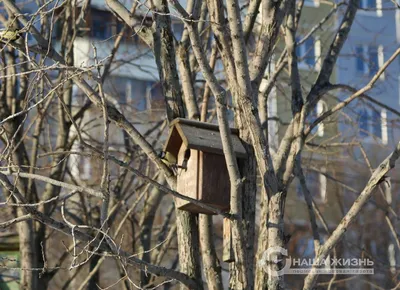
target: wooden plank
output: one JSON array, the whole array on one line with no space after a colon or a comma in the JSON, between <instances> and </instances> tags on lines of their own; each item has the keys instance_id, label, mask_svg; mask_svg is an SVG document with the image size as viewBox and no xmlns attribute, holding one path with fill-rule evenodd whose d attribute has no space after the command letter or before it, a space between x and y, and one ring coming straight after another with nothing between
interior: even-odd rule
<instances>
[{"instance_id":1,"label":"wooden plank","mask_svg":"<svg viewBox=\"0 0 400 290\"><path fill-rule=\"evenodd\" d=\"M187 170L178 167L177 184L177 191L183 195L197 200L199 199L198 194L198 181L199 183L198 172L199 152L191 149L191 154L187 166ZM183 144L180 149L177 160L178 164L182 164L186 148ZM191 204L190 202L182 199L177 199L176 202L177 208L184 209L184 207Z\"/></svg>"},{"instance_id":2,"label":"wooden plank","mask_svg":"<svg viewBox=\"0 0 400 290\"><path fill-rule=\"evenodd\" d=\"M234 262L234 255L232 245L231 225L231 223L229 219L225 218L223 220L223 253L222 260L225 262L229 263Z\"/></svg>"},{"instance_id":3,"label":"wooden plank","mask_svg":"<svg viewBox=\"0 0 400 290\"><path fill-rule=\"evenodd\" d=\"M224 155L223 151L223 147L221 139L219 132L203 128L196 127L190 126L186 124L177 124L175 126L180 134L185 144L188 148L195 149L201 151ZM244 158L248 155L242 144L238 136L232 135L233 148L238 158Z\"/></svg>"},{"instance_id":4,"label":"wooden plank","mask_svg":"<svg viewBox=\"0 0 400 290\"><path fill-rule=\"evenodd\" d=\"M178 131L175 127L170 130L169 135L165 143L163 151L171 153L173 156L177 157L180 149L183 142L179 132Z\"/></svg>"},{"instance_id":5,"label":"wooden plank","mask_svg":"<svg viewBox=\"0 0 400 290\"><path fill-rule=\"evenodd\" d=\"M216 131L220 132L219 131L219 126L216 124L209 123L193 120L181 118L177 118L170 122L170 127L172 127L178 124L185 124L193 127L206 129ZM234 128L230 128L231 132L234 134L238 135L239 131L238 129Z\"/></svg>"},{"instance_id":6,"label":"wooden plank","mask_svg":"<svg viewBox=\"0 0 400 290\"><path fill-rule=\"evenodd\" d=\"M178 169L177 184L177 191L183 195L196 199L205 203L206 204L224 211L229 211L230 201L230 189L229 178L223 156L214 154L206 153L197 150L191 149L191 153L187 165L187 170L182 169ZM176 204L177 208L195 213L216 214L188 201L176 198ZM178 156L178 164L182 164L186 147L182 146Z\"/></svg>"},{"instance_id":7,"label":"wooden plank","mask_svg":"<svg viewBox=\"0 0 400 290\"><path fill-rule=\"evenodd\" d=\"M230 207L230 183L228 171L226 165L224 156L216 154L205 152L200 152L199 181L199 200L209 204L212 204L225 211L229 211Z\"/></svg>"}]
</instances>

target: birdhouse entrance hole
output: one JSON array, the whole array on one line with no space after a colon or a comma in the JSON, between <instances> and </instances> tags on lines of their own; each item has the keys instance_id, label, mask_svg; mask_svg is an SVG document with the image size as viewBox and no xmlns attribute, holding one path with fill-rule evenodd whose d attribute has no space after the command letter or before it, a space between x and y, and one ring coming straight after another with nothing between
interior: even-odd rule
<instances>
[{"instance_id":1,"label":"birdhouse entrance hole","mask_svg":"<svg viewBox=\"0 0 400 290\"><path fill-rule=\"evenodd\" d=\"M225 161L219 129L218 125L178 118L171 122L169 135L166 143L164 147L164 151L169 153L176 157L178 167L177 176L177 191L184 195L225 211L229 211L230 205L230 184L229 177ZM197 213L213 214L213 213L193 203L181 199L177 199L176 204L179 209ZM245 158L246 152L239 138L237 129L231 129L233 145L237 158Z\"/></svg>"}]
</instances>

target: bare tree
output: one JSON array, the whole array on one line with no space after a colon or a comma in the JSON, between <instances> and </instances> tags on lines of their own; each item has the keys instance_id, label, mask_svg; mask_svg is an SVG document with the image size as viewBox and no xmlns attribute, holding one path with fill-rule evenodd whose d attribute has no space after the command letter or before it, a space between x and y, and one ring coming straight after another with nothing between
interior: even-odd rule
<instances>
[{"instance_id":1,"label":"bare tree","mask_svg":"<svg viewBox=\"0 0 400 290\"><path fill-rule=\"evenodd\" d=\"M395 187L390 187L388 176L400 154L398 144L388 157L370 152L364 148L362 140L343 130L342 122L350 122L352 127L366 134L365 129L355 116L358 108L381 108L395 116L374 121L373 114L364 118L371 128L380 127L381 136L371 136L375 144L396 145L398 134L393 133L391 141L382 128L397 128L399 111L379 99L374 88L389 85L389 66L395 65L400 49L392 50L386 59L375 52L380 64L375 70L370 62L368 81L361 86L336 81L336 66L355 24L359 0L323 4L313 20L307 18L311 10L304 1L187 1L186 6L176 0L134 1L128 5L118 0L105 0L106 6L100 8L90 1L39 1L35 4L4 0L0 19L6 31L15 32L21 38L1 36L0 115L0 182L2 186L1 207L8 211L0 224L0 228L18 233L21 275L19 279L21 289L134 289L146 289L178 287L185 289L285 289L286 286L313 290L317 284L319 263L330 255L339 256L341 248L350 248L350 240L343 240L355 222L363 210L379 214L380 220L371 221L371 228L384 221L386 234L391 240L388 259L376 253L367 255L384 266L384 276L393 280L382 286L394 288L399 270L396 257L400 252L398 228L398 206L395 202ZM168 124L178 117L218 124L230 186L230 212L225 211L177 192L178 169L164 162L159 154L169 130ZM304 212L309 224L305 231L312 236L312 252L315 261L308 274L297 281L293 277L272 274L282 268L283 254L265 259L265 251L270 248L296 248L302 243L296 238L290 239L299 229L292 219L299 219ZM310 178L314 172L324 183L326 195L337 196L338 209L332 204L318 205L318 195L325 196ZM237 128L247 155L245 159L237 159L231 135L231 126ZM190 201L215 215L198 214L182 210L175 206L178 199ZM358 172L349 165L355 166L360 156L367 170L354 188L347 172ZM343 281L334 274L317 285L330 289ZM379 278L362 281L367 284L381 286ZM357 198L347 199L345 190L358 194ZM223 250L230 255L229 261L221 261ZM398 6L391 4L386 13L394 13ZM302 193L303 202L295 200L296 191ZM315 49L316 35L320 44L317 56ZM222 220L229 237L222 235ZM349 250L351 256L358 257L355 251ZM359 249L365 255L366 246ZM335 210L332 218L329 207Z\"/></svg>"}]
</instances>

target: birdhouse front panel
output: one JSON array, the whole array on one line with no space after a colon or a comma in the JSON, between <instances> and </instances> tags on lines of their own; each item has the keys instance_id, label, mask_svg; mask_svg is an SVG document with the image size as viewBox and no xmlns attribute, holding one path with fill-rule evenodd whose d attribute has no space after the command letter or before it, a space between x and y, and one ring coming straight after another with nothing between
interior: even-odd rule
<instances>
[{"instance_id":1,"label":"birdhouse front panel","mask_svg":"<svg viewBox=\"0 0 400 290\"><path fill-rule=\"evenodd\" d=\"M200 151L199 165L199 200L222 210L229 211L230 205L230 180L226 165L225 158L223 155L209 153Z\"/></svg>"},{"instance_id":2,"label":"birdhouse front panel","mask_svg":"<svg viewBox=\"0 0 400 290\"><path fill-rule=\"evenodd\" d=\"M187 149L191 153L188 159L186 168L178 168L177 173L177 191L183 195L194 199L198 199L199 184L198 169L199 151L193 149L189 149L185 146L181 146L178 154L177 163L180 167L184 160L185 155L187 155ZM191 211L191 208L195 207L191 202L180 199L176 199L176 204L179 209Z\"/></svg>"},{"instance_id":3,"label":"birdhouse front panel","mask_svg":"<svg viewBox=\"0 0 400 290\"><path fill-rule=\"evenodd\" d=\"M206 204L228 212L230 205L230 186L229 177L225 163L225 159L223 155L204 152L192 149L187 149L184 145L179 152L177 162L178 166L187 163L186 168L178 168L177 181L177 189L179 193L202 202ZM177 208L196 213L214 214L213 213L193 203L180 199L176 199ZM190 158L185 161L185 156Z\"/></svg>"},{"instance_id":4,"label":"birdhouse front panel","mask_svg":"<svg viewBox=\"0 0 400 290\"><path fill-rule=\"evenodd\" d=\"M183 195L224 211L229 211L230 205L230 182L225 160L221 138L218 125L184 119L175 119L171 124L170 134L164 147L164 151L168 152L176 157L177 177L177 191ZM188 201L177 198L175 199L177 208L195 213L215 214L201 206ZM245 158L247 154L239 138L237 129L231 129L232 139L232 144L237 158Z\"/></svg>"}]
</instances>

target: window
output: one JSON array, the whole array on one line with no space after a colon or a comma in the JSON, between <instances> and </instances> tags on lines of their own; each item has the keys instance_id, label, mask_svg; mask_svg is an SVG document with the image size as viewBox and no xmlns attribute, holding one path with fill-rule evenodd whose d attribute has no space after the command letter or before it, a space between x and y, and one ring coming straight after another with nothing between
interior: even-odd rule
<instances>
[{"instance_id":1,"label":"window","mask_svg":"<svg viewBox=\"0 0 400 290\"><path fill-rule=\"evenodd\" d=\"M93 10L91 12L92 23L91 30L92 37L98 38L103 40L111 37L112 35L112 30L111 32L112 24L110 14L105 12Z\"/></svg>"},{"instance_id":2,"label":"window","mask_svg":"<svg viewBox=\"0 0 400 290\"><path fill-rule=\"evenodd\" d=\"M304 3L305 6L315 7L319 7L320 5L320 1L318 0L305 0Z\"/></svg>"},{"instance_id":3,"label":"window","mask_svg":"<svg viewBox=\"0 0 400 290\"><path fill-rule=\"evenodd\" d=\"M382 0L360 0L359 3L359 7L365 14L365 12L370 15L373 15L382 16Z\"/></svg>"},{"instance_id":4,"label":"window","mask_svg":"<svg viewBox=\"0 0 400 290\"><path fill-rule=\"evenodd\" d=\"M378 55L378 51L376 47L370 46L368 48L369 66L369 76L371 77L375 75L378 71L379 70Z\"/></svg>"},{"instance_id":5,"label":"window","mask_svg":"<svg viewBox=\"0 0 400 290\"><path fill-rule=\"evenodd\" d=\"M120 22L117 18L116 27L116 33L119 34L122 30L123 29L125 24L122 22Z\"/></svg>"},{"instance_id":6,"label":"window","mask_svg":"<svg viewBox=\"0 0 400 290\"><path fill-rule=\"evenodd\" d=\"M322 203L326 201L326 192L327 180L325 175L319 172L312 170L308 170L304 172L305 176L306 182L307 187L314 201L317 202ZM298 197L302 199L304 199L304 193L301 185L299 181L298 183L297 190ZM325 168L321 167L321 171L324 172Z\"/></svg>"},{"instance_id":7,"label":"window","mask_svg":"<svg viewBox=\"0 0 400 290\"><path fill-rule=\"evenodd\" d=\"M275 87L274 87L271 92L267 102L268 102L267 106L268 116L268 137L269 145L275 150L279 149L278 148L278 123L276 119L278 118L277 101L276 95L276 91Z\"/></svg>"},{"instance_id":8,"label":"window","mask_svg":"<svg viewBox=\"0 0 400 290\"><path fill-rule=\"evenodd\" d=\"M372 125L371 123L372 128L372 132L374 136L382 137L382 128L381 115L379 111L373 110L371 114L372 116Z\"/></svg>"},{"instance_id":9,"label":"window","mask_svg":"<svg viewBox=\"0 0 400 290\"><path fill-rule=\"evenodd\" d=\"M147 106L146 91L148 81L141 80L137 80L125 77L108 77L104 83L103 86L104 91L116 100L120 104L126 105L122 109L132 109L136 111L141 111L146 110Z\"/></svg>"},{"instance_id":10,"label":"window","mask_svg":"<svg viewBox=\"0 0 400 290\"><path fill-rule=\"evenodd\" d=\"M368 136L369 128L369 123L368 125L369 119L369 115L366 109L364 109L360 111L359 116L359 122L360 136L362 137L366 137Z\"/></svg>"},{"instance_id":11,"label":"window","mask_svg":"<svg viewBox=\"0 0 400 290\"><path fill-rule=\"evenodd\" d=\"M398 77L398 88L399 102L398 100L400 106L400 75L398 75L397 79ZM400 58L399 59L400 61Z\"/></svg>"},{"instance_id":12,"label":"window","mask_svg":"<svg viewBox=\"0 0 400 290\"><path fill-rule=\"evenodd\" d=\"M314 45L315 54L315 58L316 66L315 65L316 70L320 70L322 65L321 54L321 41L318 39L316 39Z\"/></svg>"},{"instance_id":13,"label":"window","mask_svg":"<svg viewBox=\"0 0 400 290\"><path fill-rule=\"evenodd\" d=\"M359 117L358 121L359 125L359 136L365 138L371 137L375 138L379 138L383 144L387 144L388 142L387 116L387 112L384 108L380 111L374 109L368 110L364 108L359 111Z\"/></svg>"},{"instance_id":14,"label":"window","mask_svg":"<svg viewBox=\"0 0 400 290\"><path fill-rule=\"evenodd\" d=\"M83 159L84 162L82 162L81 167L79 171L80 175L79 175L82 180L90 180L92 177L92 166L91 161L89 157L83 157L81 160Z\"/></svg>"},{"instance_id":15,"label":"window","mask_svg":"<svg viewBox=\"0 0 400 290\"><path fill-rule=\"evenodd\" d=\"M323 100L320 100L316 105L313 111L311 116L313 121L320 116L325 112L326 112L328 108L326 104ZM321 122L318 126L314 127L311 133L320 137L323 137L325 132L325 127L323 123Z\"/></svg>"},{"instance_id":16,"label":"window","mask_svg":"<svg viewBox=\"0 0 400 290\"><path fill-rule=\"evenodd\" d=\"M367 68L367 67L365 64L365 58L364 60L365 55L364 50L364 46L360 45L359 45L355 47L356 59L356 68L357 72L365 74L364 73L366 72Z\"/></svg>"},{"instance_id":17,"label":"window","mask_svg":"<svg viewBox=\"0 0 400 290\"><path fill-rule=\"evenodd\" d=\"M131 98L132 98L132 82L130 81L126 81L125 86L125 97L126 99Z\"/></svg>"},{"instance_id":18,"label":"window","mask_svg":"<svg viewBox=\"0 0 400 290\"><path fill-rule=\"evenodd\" d=\"M129 96L126 96L127 88L126 90L128 80L127 78L119 77L111 76L113 77L108 77L105 81L103 85L103 89L105 93L109 94L112 98L116 99L120 104L126 104Z\"/></svg>"},{"instance_id":19,"label":"window","mask_svg":"<svg viewBox=\"0 0 400 290\"><path fill-rule=\"evenodd\" d=\"M369 46L359 45L355 47L356 65L356 69L358 73L363 74L367 74L372 78L384 64L384 57L383 46L379 45L380 46ZM382 79L384 78L384 74L381 74L380 78Z\"/></svg>"},{"instance_id":20,"label":"window","mask_svg":"<svg viewBox=\"0 0 400 290\"><path fill-rule=\"evenodd\" d=\"M372 8L376 8L376 0L360 0L359 3L359 8L364 9Z\"/></svg>"},{"instance_id":21,"label":"window","mask_svg":"<svg viewBox=\"0 0 400 290\"><path fill-rule=\"evenodd\" d=\"M184 27L183 23L172 23L172 30L173 34L177 41L179 41L181 40L184 28Z\"/></svg>"},{"instance_id":22,"label":"window","mask_svg":"<svg viewBox=\"0 0 400 290\"><path fill-rule=\"evenodd\" d=\"M381 139L383 144L388 144L388 134L387 117L387 113L386 109L382 109L381 114Z\"/></svg>"},{"instance_id":23,"label":"window","mask_svg":"<svg viewBox=\"0 0 400 290\"><path fill-rule=\"evenodd\" d=\"M147 45L139 36L137 33L128 26L127 26L124 32L123 39L124 42L132 42L137 45ZM113 36L117 35L123 30L125 23L120 21L119 19L114 19L115 22L112 23L112 28L111 32Z\"/></svg>"},{"instance_id":24,"label":"window","mask_svg":"<svg viewBox=\"0 0 400 290\"><path fill-rule=\"evenodd\" d=\"M308 68L313 67L317 65L317 60L319 59L321 50L320 46L320 42L319 40L315 40L313 37L309 37L305 42L300 45L296 46L296 53L299 60L299 67L304 67ZM300 42L301 38L296 38L296 42ZM317 68L318 70L318 65Z\"/></svg>"},{"instance_id":25,"label":"window","mask_svg":"<svg viewBox=\"0 0 400 290\"><path fill-rule=\"evenodd\" d=\"M378 68L381 69L379 68L383 67L385 61L384 58L384 53L383 46L381 45L379 45L377 49L378 49L377 54L378 52ZM381 76L381 78L384 78L384 73L382 73Z\"/></svg>"},{"instance_id":26,"label":"window","mask_svg":"<svg viewBox=\"0 0 400 290\"><path fill-rule=\"evenodd\" d=\"M165 109L165 102L164 97L162 91L161 83L157 82L158 83L152 82L147 82L146 87L146 93L148 104L147 108L150 109Z\"/></svg>"}]
</instances>

